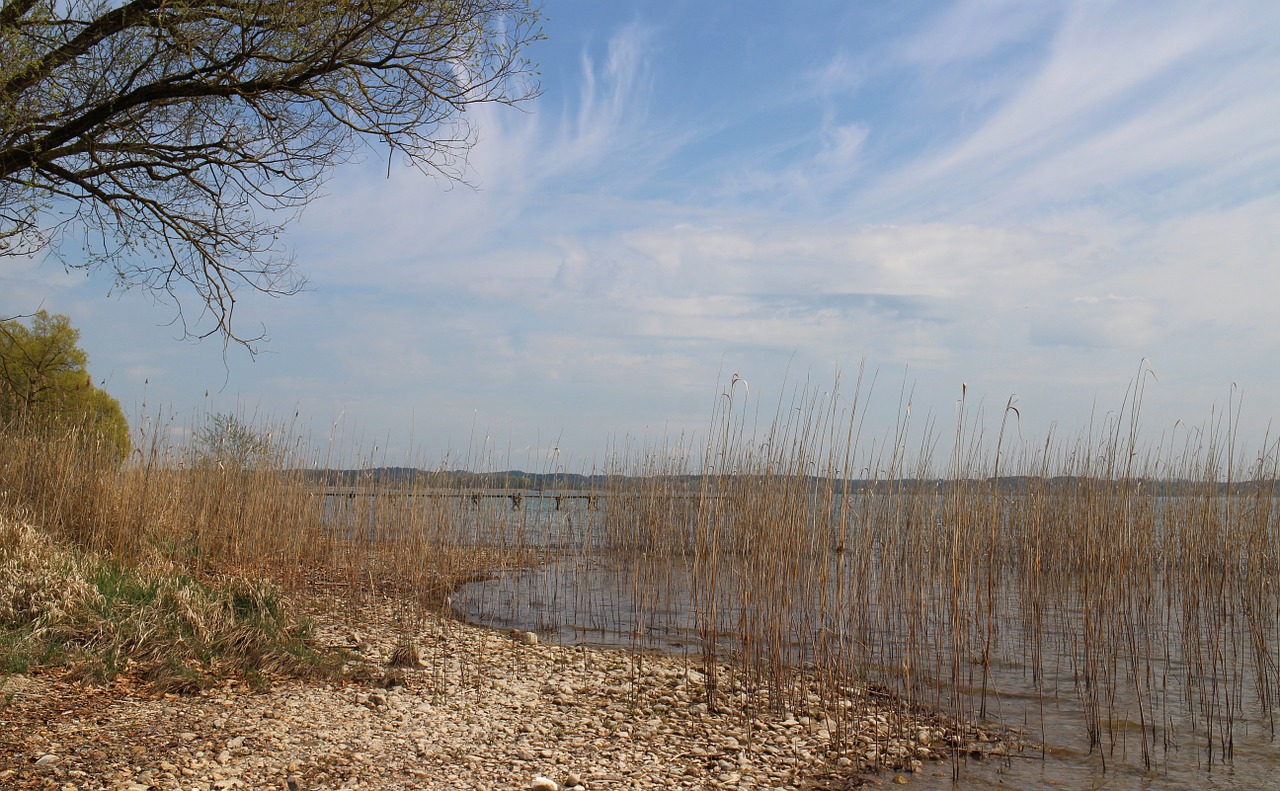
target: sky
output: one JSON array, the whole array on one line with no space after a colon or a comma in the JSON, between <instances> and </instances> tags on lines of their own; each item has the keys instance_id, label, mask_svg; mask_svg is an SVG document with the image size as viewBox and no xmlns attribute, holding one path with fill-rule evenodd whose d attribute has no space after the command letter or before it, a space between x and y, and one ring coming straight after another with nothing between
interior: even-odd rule
<instances>
[{"instance_id":1,"label":"sky","mask_svg":"<svg viewBox=\"0 0 1280 791\"><path fill-rule=\"evenodd\" d=\"M582 471L603 465L612 453L701 442L735 375L734 404L767 422L799 389L857 410L866 438L890 437L909 407L913 432L950 437L960 418L994 436L1011 397L1018 411L1010 435L1031 446L1096 430L1130 411L1130 389L1142 384L1141 435L1152 448L1173 448L1230 421L1243 445L1265 448L1280 405L1280 5L1270 0L1222 3L991 0L803 3L547 0L542 40L528 53L538 64L542 95L522 108L484 107L467 113L478 134L464 186L388 164L378 151L339 169L285 238L309 284L302 294L280 299L243 294L236 322L266 330L260 353L181 339L172 308L44 258L0 260L0 313L61 312L80 328L92 372L140 427L181 440L210 412L235 412L265 423L284 423L343 462Z\"/></svg>"}]
</instances>

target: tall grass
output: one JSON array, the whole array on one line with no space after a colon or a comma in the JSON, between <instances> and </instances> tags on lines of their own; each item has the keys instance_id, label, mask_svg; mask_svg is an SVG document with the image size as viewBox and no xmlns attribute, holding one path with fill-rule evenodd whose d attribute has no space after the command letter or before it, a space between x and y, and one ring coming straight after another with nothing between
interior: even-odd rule
<instances>
[{"instance_id":1,"label":"tall grass","mask_svg":"<svg viewBox=\"0 0 1280 791\"><path fill-rule=\"evenodd\" d=\"M1241 448L1230 414L1225 423L1143 444L1140 431L1141 377L1118 414L1073 437L1023 440L1013 399L991 429L962 399L953 434L929 419L917 430L905 392L896 424L880 437L867 434L861 377L846 396L839 387L798 386L767 405L735 376L717 393L706 437L622 445L600 473L598 498L558 501L461 475L425 474L408 480L318 473L335 463L283 428L270 463L245 470L195 464L187 451L152 439L124 465L82 438L0 433L0 514L19 515L56 539L126 564L156 558L198 578L254 577L289 590L320 592L338 602L377 598L399 602L404 618L444 605L453 585L497 569L552 564L536 604L507 587L511 608L542 606L552 622L624 625L635 647L663 646L675 630L690 634L704 663L708 704L753 715L762 706L786 713L818 708L834 720L833 739L849 735L853 713L841 704L849 688L871 683L910 706L929 705L962 720L1008 719L1012 691L1037 702L1018 722L1043 728L1047 700L1078 708L1091 751L1151 766L1193 743L1206 764L1231 759L1242 723L1274 729L1280 676L1279 530L1276 511L1278 447L1268 439L1254 452ZM591 587L583 573L608 565L611 585ZM1023 673L1010 691L1010 666ZM376 451L359 466L377 467Z\"/></svg>"},{"instance_id":2,"label":"tall grass","mask_svg":"<svg viewBox=\"0 0 1280 791\"><path fill-rule=\"evenodd\" d=\"M122 463L92 438L74 433L52 435L11 430L0 433L0 513L17 514L59 540L128 563L150 560L172 562L197 574L254 576L284 586L340 589L361 595L395 593L418 604L440 605L453 579L530 556L512 523L521 513L468 513L464 497L414 497L440 487L428 476L411 486L376 479L327 487L322 458L311 454L304 438L290 437L287 428L262 431L277 436L276 451L245 467L203 463L188 448L168 443L159 431Z\"/></svg>"},{"instance_id":3,"label":"tall grass","mask_svg":"<svg viewBox=\"0 0 1280 791\"><path fill-rule=\"evenodd\" d=\"M610 476L598 541L585 551L625 556L634 573L628 606L670 611L673 600L688 597L688 624L706 661L708 700L714 705L726 687L758 691L747 700L798 711L813 677L824 680L824 698L835 701L848 686L872 682L897 693L904 705L925 704L967 719L1011 718L1043 730L1046 704L1078 707L1088 745L1105 763L1115 758L1155 768L1172 752L1197 745L1203 765L1232 759L1239 727L1274 729L1280 643L1277 445L1267 440L1252 455L1239 448L1231 422L1149 446L1140 437L1141 379L1132 390L1118 417L1068 440L1021 441L1016 402L1009 401L994 432L962 405L953 440L943 443L931 421L916 435L905 399L898 424L881 440L863 443L859 398L800 386L762 415L736 377L719 394L701 460L665 446L637 450L639 462ZM1005 711L1019 695L1036 702L1033 711ZM734 678L717 677L721 660L729 660ZM1026 675L1009 690L1009 667ZM934 458L939 446L950 450L942 464Z\"/></svg>"}]
</instances>

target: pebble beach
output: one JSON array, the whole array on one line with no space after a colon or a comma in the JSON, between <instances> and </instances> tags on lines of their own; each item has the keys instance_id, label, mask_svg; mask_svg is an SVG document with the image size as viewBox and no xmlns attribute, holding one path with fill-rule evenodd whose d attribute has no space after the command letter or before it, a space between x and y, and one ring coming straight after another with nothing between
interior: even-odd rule
<instances>
[{"instance_id":1,"label":"pebble beach","mask_svg":"<svg viewBox=\"0 0 1280 791\"><path fill-rule=\"evenodd\" d=\"M822 703L815 693L801 690L785 705L765 705L724 667L715 704L709 708L702 660L613 649L545 644L533 633L495 631L435 615L415 618L410 637L416 653L409 667L393 667L397 647L406 645L406 629L390 608L362 610L358 620L316 614L316 639L349 652L352 660L339 680L229 680L193 695L160 694L126 676L102 687L75 682L54 671L7 678L0 695L0 788L77 790L368 789L645 789L700 788L787 789L849 788L869 784L909 784L914 777L951 775L951 756L1000 756L1009 748L998 736L926 711L910 709L873 690L850 690L846 698Z\"/></svg>"}]
</instances>

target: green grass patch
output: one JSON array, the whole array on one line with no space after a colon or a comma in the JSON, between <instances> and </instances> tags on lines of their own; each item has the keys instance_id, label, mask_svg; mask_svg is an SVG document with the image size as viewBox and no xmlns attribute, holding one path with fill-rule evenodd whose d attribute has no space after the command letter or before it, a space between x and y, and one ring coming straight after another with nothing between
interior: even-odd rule
<instances>
[{"instance_id":1,"label":"green grass patch","mask_svg":"<svg viewBox=\"0 0 1280 791\"><path fill-rule=\"evenodd\" d=\"M29 526L0 526L0 673L26 673L37 666L70 666L80 678L101 683L132 669L164 691L191 692L227 674L253 674L262 684L271 675L330 675L340 672L346 657L316 649L310 621L292 616L281 593L268 585L244 579L204 583L171 564L132 565L61 544Z\"/></svg>"},{"instance_id":2,"label":"green grass patch","mask_svg":"<svg viewBox=\"0 0 1280 791\"><path fill-rule=\"evenodd\" d=\"M5 628L0 630L0 676L28 673L33 664L39 664L39 658L35 653L30 635L30 630Z\"/></svg>"},{"instance_id":3,"label":"green grass patch","mask_svg":"<svg viewBox=\"0 0 1280 791\"><path fill-rule=\"evenodd\" d=\"M120 606L133 607L144 607L155 601L159 587L159 579L145 579L133 570L113 561L106 561L92 565L87 581L101 594L101 599L97 606L98 611L105 615Z\"/></svg>"}]
</instances>

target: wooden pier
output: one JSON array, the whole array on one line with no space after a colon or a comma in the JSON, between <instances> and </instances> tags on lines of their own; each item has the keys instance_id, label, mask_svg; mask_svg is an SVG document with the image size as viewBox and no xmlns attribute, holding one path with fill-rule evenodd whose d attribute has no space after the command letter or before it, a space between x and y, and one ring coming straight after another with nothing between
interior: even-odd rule
<instances>
[{"instance_id":1,"label":"wooden pier","mask_svg":"<svg viewBox=\"0 0 1280 791\"><path fill-rule=\"evenodd\" d=\"M459 489L437 489L385 488L346 486L313 487L310 492L316 496L352 499L362 498L397 498L454 499L464 500L479 508L483 501L491 499L507 499L511 504L512 510L519 510L530 500L553 500L556 512L575 501L585 501L589 509L596 510L605 495L601 492L589 490L532 490L486 489L463 490Z\"/></svg>"}]
</instances>

